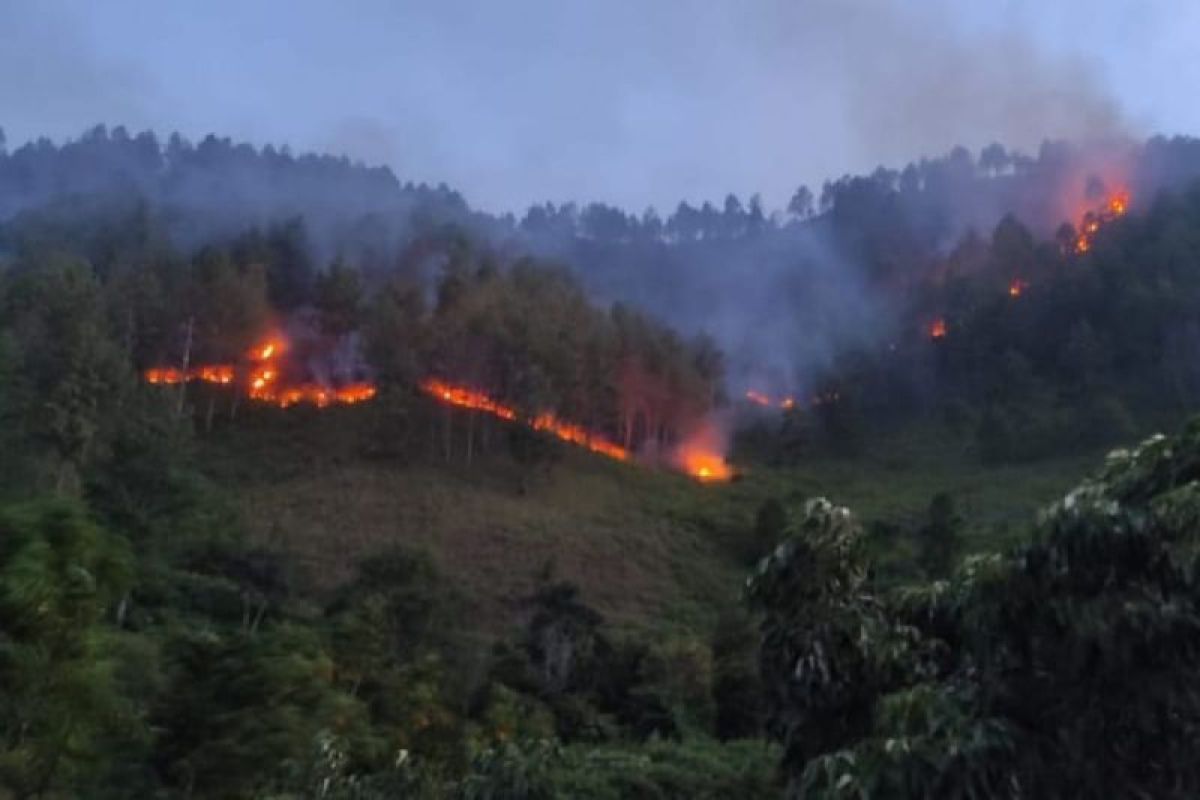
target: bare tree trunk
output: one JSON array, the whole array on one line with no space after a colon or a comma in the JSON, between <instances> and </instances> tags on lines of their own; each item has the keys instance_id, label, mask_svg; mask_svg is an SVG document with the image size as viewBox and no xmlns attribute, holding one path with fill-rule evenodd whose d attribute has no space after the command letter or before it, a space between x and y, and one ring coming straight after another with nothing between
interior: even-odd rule
<instances>
[{"instance_id":1,"label":"bare tree trunk","mask_svg":"<svg viewBox=\"0 0 1200 800\"><path fill-rule=\"evenodd\" d=\"M189 317L187 329L184 353L182 358L180 386L176 414L177 418L182 417L185 403L187 382L187 375L190 363L194 324L194 317Z\"/></svg>"},{"instance_id":2,"label":"bare tree trunk","mask_svg":"<svg viewBox=\"0 0 1200 800\"><path fill-rule=\"evenodd\" d=\"M452 424L452 417L453 411L448 405L445 413L444 438L443 444L444 448L444 456L447 463L451 462L452 450L451 446Z\"/></svg>"},{"instance_id":3,"label":"bare tree trunk","mask_svg":"<svg viewBox=\"0 0 1200 800\"><path fill-rule=\"evenodd\" d=\"M215 408L215 397L210 390L208 401L206 416L205 429L206 433L211 433Z\"/></svg>"}]
</instances>

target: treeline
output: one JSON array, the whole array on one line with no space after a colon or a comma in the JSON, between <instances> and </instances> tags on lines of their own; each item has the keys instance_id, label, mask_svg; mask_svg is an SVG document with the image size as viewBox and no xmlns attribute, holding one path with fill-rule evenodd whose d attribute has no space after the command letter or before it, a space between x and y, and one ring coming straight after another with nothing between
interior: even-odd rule
<instances>
[{"instance_id":1,"label":"treeline","mask_svg":"<svg viewBox=\"0 0 1200 800\"><path fill-rule=\"evenodd\" d=\"M61 146L42 140L0 153L0 219L18 215L75 220L73 236L87 235L111 250L122 246L110 234L117 217L140 215L157 236L183 252L236 239L252 224L265 234L246 249L286 248L280 258L253 257L294 273L294 283L311 282L317 267L340 261L376 285L430 233L450 224L511 263L524 254L566 263L592 297L650 314L689 336L706 331L728 356L728 371L736 387L807 393L819 382L813 375L850 350L888 346L910 306L895 298L940 276L946 255L969 230L984 235L1009 213L1041 241L1117 187L1131 191L1134 212L1147 211L1159 190L1180 190L1200 173L1200 141L1183 137L1103 144L1045 143L1034 157L992 145L975 154L959 147L945 156L830 181L818 188L799 187L785 209L767 209L758 198L729 195L720 202L681 202L673 210L633 212L596 202L538 203L519 215L478 212L451 188L404 184L386 168L368 168L341 158L291 154L285 148L255 147L212 136L193 144L176 135L163 142L151 134L99 127ZM271 300L277 306L296 301L297 291L279 288ZM266 241L299 219L304 227ZM61 241L61 228L45 230L46 240Z\"/></svg>"}]
</instances>

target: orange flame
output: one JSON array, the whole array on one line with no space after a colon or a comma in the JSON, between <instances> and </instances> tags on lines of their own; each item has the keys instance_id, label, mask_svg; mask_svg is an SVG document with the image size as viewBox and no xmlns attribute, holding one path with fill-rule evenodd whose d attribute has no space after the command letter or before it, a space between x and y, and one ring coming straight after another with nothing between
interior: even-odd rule
<instances>
[{"instance_id":1,"label":"orange flame","mask_svg":"<svg viewBox=\"0 0 1200 800\"><path fill-rule=\"evenodd\" d=\"M703 450L686 447L681 450L679 456L680 462L685 472L700 481L704 483L729 481L733 472L722 456Z\"/></svg>"},{"instance_id":2,"label":"orange flame","mask_svg":"<svg viewBox=\"0 0 1200 800\"><path fill-rule=\"evenodd\" d=\"M304 383L297 385L280 385L280 371L275 360L286 348L286 342L281 336L274 336L250 351L247 359L254 364L245 375L245 392L250 399L260 402L275 404L282 408L306 402L321 409L333 404L352 404L369 400L375 396L376 388L368 383L357 383L334 388L313 383ZM237 379L238 370L234 365L219 364L215 365L201 365L186 371L168 367L147 368L143 376L148 383L158 385L175 385L185 382L199 381L220 385L232 385Z\"/></svg>"},{"instance_id":3,"label":"orange flame","mask_svg":"<svg viewBox=\"0 0 1200 800\"><path fill-rule=\"evenodd\" d=\"M1074 245L1074 252L1081 255L1091 251L1094 237L1104 225L1126 214L1130 203L1130 196L1128 191L1120 190L1110 196L1099 210L1089 211L1084 214L1080 224L1080 232L1077 236Z\"/></svg>"},{"instance_id":4,"label":"orange flame","mask_svg":"<svg viewBox=\"0 0 1200 800\"><path fill-rule=\"evenodd\" d=\"M939 340L943 338L947 335L948 328L944 319L938 318L931 323L928 329L928 334L931 339L935 340Z\"/></svg>"},{"instance_id":5,"label":"orange flame","mask_svg":"<svg viewBox=\"0 0 1200 800\"><path fill-rule=\"evenodd\" d=\"M1020 279L1015 279L1009 284L1008 291L1009 296L1013 298L1019 298L1025 291L1028 287L1028 282Z\"/></svg>"},{"instance_id":6,"label":"orange flame","mask_svg":"<svg viewBox=\"0 0 1200 800\"><path fill-rule=\"evenodd\" d=\"M703 419L690 433L671 455L671 461L677 468L701 483L713 483L729 481L733 476L733 471L723 456L727 444L723 430L712 417Z\"/></svg>"},{"instance_id":7,"label":"orange flame","mask_svg":"<svg viewBox=\"0 0 1200 800\"><path fill-rule=\"evenodd\" d=\"M628 450L593 434L581 426L566 422L547 412L521 421L533 430L547 432L561 440L587 449L593 452L621 461L629 460L630 454ZM518 421L518 414L515 408L501 403L481 392L465 387L459 386L434 378L430 378L421 382L420 387L426 394L449 405L481 411L508 421Z\"/></svg>"},{"instance_id":8,"label":"orange flame","mask_svg":"<svg viewBox=\"0 0 1200 800\"><path fill-rule=\"evenodd\" d=\"M428 378L420 384L420 388L428 394L450 405L482 411L512 422L517 419L517 412L511 407L498 403L485 394L463 387L453 385L435 378Z\"/></svg>"},{"instance_id":9,"label":"orange flame","mask_svg":"<svg viewBox=\"0 0 1200 800\"><path fill-rule=\"evenodd\" d=\"M148 383L156 385L162 384L169 385L173 385L178 384L184 381L184 373L180 370L173 368L149 368L144 373L144 378Z\"/></svg>"}]
</instances>

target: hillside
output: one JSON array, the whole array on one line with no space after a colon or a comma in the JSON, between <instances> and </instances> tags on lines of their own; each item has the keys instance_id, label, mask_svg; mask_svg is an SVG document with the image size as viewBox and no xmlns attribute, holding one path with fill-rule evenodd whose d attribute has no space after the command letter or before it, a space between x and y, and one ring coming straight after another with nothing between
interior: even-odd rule
<instances>
[{"instance_id":1,"label":"hillside","mask_svg":"<svg viewBox=\"0 0 1200 800\"><path fill-rule=\"evenodd\" d=\"M1114 786L1198 785L1187 759L1127 761L1128 747L1164 738L1186 753L1191 722L1175 723L1193 693L1196 585L1177 543L1192 523L1194 437L1106 458L1107 449L1174 426L1200 403L1200 183L1178 187L1197 145L1148 141L1124 174L1085 175L1091 150L1045 147L1036 161L967 154L832 183L819 210L801 196L787 221L732 202L632 224L596 207L540 207L523 222L472 215L451 192L402 188L386 173L212 142L168 151L97 132L76 143L0 156L0 170L27 177L0 226L0 645L0 722L18 734L0 743L0 781L17 796L286 797L764 798L850 782L877 796L938 794L964 773L981 786L1054 785L1053 762L1085 782L1093 730L1118 730ZM157 151L115 192L104 169L66 194L52 187L78 158L101 165L131 147ZM982 236L942 213L965 192L976 220L1085 197L1062 226L1005 215ZM186 202L195 186L240 172L266 206L231 201L222 214ZM324 217L318 191L289 195L325 175L383 208L347 207ZM1106 471L1039 516L1103 458ZM1125 706L1143 713L1141 729L1122 717ZM1164 157L1180 175L1155 172Z\"/></svg>"},{"instance_id":2,"label":"hillside","mask_svg":"<svg viewBox=\"0 0 1200 800\"><path fill-rule=\"evenodd\" d=\"M768 497L795 508L812 496L829 496L856 508L866 522L908 527L923 520L932 497L943 492L954 496L964 518L967 549L992 549L1012 540L1027 520L1076 480L1095 459L1094 453L1022 465L982 465L950 440L938 443L910 435L880 438L869 457L849 459L817 456L793 468L746 464L732 483L704 484L666 470L622 464L571 449L521 492L521 465L500 452L471 463L422 458L407 462L371 454L377 418L368 408L352 408L330 415L297 409L218 427L200 446L211 477L223 486L234 487L242 518L253 542L288 553L300 568L301 580L323 594L352 578L356 563L396 544L428 550L448 579L470 599L472 623L485 635L500 635L517 623L538 576L549 567L555 576L579 586L584 599L617 627L705 638L722 612L738 603L747 571L772 543L755 537L755 516ZM905 566L913 557L913 538L897 531L873 543L881 563Z\"/></svg>"}]
</instances>

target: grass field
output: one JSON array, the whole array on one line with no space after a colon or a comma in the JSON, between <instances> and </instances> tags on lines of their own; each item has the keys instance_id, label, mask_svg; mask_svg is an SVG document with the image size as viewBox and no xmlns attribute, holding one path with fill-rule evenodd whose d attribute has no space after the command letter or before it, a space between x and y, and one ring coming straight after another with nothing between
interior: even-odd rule
<instances>
[{"instance_id":1,"label":"grass field","mask_svg":"<svg viewBox=\"0 0 1200 800\"><path fill-rule=\"evenodd\" d=\"M395 543L426 549L466 597L472 609L471 626L497 632L514 621L521 600L548 566L557 577L578 583L586 600L617 626L662 633L708 631L721 610L737 602L745 575L763 547L751 538L755 513L764 499L774 496L793 508L817 494L851 507L864 521L911 522L922 518L934 493L951 492L968 522L968 549L997 548L1023 534L1037 509L1062 493L1099 462L1100 453L1018 466L984 467L955 440L920 432L879 442L855 460L819 459L786 470L747 466L734 483L704 486L671 472L615 463L567 447L558 463L519 492L518 465L497 449L467 466L459 456L449 463L428 456L410 459L371 456L378 423L365 408L318 413L301 409L283 414L262 410L212 434L202 451L211 474L235 493L252 539L291 552L314 589L327 590L352 575L355 562ZM872 542L881 563L902 561L911 555L910 539Z\"/></svg>"}]
</instances>

